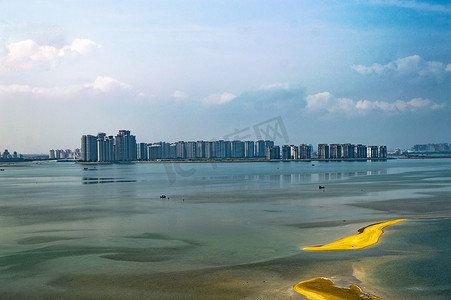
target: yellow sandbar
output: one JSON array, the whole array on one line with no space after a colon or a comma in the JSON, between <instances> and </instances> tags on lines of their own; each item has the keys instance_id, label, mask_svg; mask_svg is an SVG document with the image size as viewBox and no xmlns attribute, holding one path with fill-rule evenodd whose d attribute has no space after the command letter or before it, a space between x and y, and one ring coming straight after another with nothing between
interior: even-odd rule
<instances>
[{"instance_id":1,"label":"yellow sandbar","mask_svg":"<svg viewBox=\"0 0 451 300\"><path fill-rule=\"evenodd\" d=\"M320 251L341 250L360 249L374 244L378 242L380 236L382 235L383 231L382 229L390 225L392 225L407 219L398 219L396 220L388 221L371 225L359 230L359 234L354 235L343 238L331 243L320 246L316 246L306 247L302 250Z\"/></svg>"},{"instance_id":2,"label":"yellow sandbar","mask_svg":"<svg viewBox=\"0 0 451 300\"><path fill-rule=\"evenodd\" d=\"M370 295L364 292L356 285L352 285L348 288L337 287L332 280L325 278L316 278L301 282L294 286L293 289L297 292L305 296L311 300L351 300L356 299L381 300L378 298Z\"/></svg>"}]
</instances>

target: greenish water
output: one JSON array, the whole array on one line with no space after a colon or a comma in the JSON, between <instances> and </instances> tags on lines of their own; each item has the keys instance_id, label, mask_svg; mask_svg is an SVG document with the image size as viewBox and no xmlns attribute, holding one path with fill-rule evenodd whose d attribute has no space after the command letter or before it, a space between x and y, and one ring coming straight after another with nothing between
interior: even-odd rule
<instances>
[{"instance_id":1,"label":"greenish water","mask_svg":"<svg viewBox=\"0 0 451 300\"><path fill-rule=\"evenodd\" d=\"M34 164L3 165L0 174L0 298L69 298L73 299L128 298L255 298L272 293L282 299L289 297L304 299L290 289L293 284L319 276L332 277L344 284L356 283L378 296L388 299L451 299L450 269L451 159L426 159L422 160L391 160L384 162L313 162L221 163L86 165L53 162ZM404 217L410 220L386 228L379 244L361 250L315 253L299 250L306 246L324 244L357 232L360 228L376 222ZM183 287L179 293L170 288L175 277ZM215 277L231 284L214 287ZM257 278L261 280L253 286L244 286ZM206 287L207 278L214 282Z\"/></svg>"}]
</instances>

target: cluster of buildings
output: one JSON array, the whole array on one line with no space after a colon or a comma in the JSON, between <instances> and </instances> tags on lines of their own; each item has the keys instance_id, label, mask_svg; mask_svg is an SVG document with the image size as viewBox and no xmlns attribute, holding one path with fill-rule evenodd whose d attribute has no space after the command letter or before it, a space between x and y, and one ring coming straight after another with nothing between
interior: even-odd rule
<instances>
[{"instance_id":1,"label":"cluster of buildings","mask_svg":"<svg viewBox=\"0 0 451 300\"><path fill-rule=\"evenodd\" d=\"M173 143L160 142L151 144L139 143L138 146L138 160L174 159L243 159L266 158L268 148L274 147L274 142L269 140L249 141L241 141L237 140L231 141L224 140L210 141L180 141Z\"/></svg>"},{"instance_id":2,"label":"cluster of buildings","mask_svg":"<svg viewBox=\"0 0 451 300\"><path fill-rule=\"evenodd\" d=\"M285 160L306 159L312 159L312 145L302 144L300 146L290 145L283 145L280 152L280 146L275 146L267 149L267 154L266 159L281 159Z\"/></svg>"},{"instance_id":3,"label":"cluster of buildings","mask_svg":"<svg viewBox=\"0 0 451 300\"><path fill-rule=\"evenodd\" d=\"M80 160L87 162L111 162L116 161L120 162L135 161L137 160L142 161L168 159L233 159L256 158L267 158L267 149L274 147L274 142L269 140L249 141L227 141L223 140L213 141L180 141L173 143L162 142L154 143L136 143L136 137L127 130L120 130L116 136L108 136L104 133L100 133L96 136L90 135L83 135L81 139L81 155Z\"/></svg>"},{"instance_id":4,"label":"cluster of buildings","mask_svg":"<svg viewBox=\"0 0 451 300\"><path fill-rule=\"evenodd\" d=\"M74 159L76 160L81 158L81 150L77 148L73 152L71 149L61 150L63 149L58 149L54 150L54 149L49 150L49 159Z\"/></svg>"},{"instance_id":5,"label":"cluster of buildings","mask_svg":"<svg viewBox=\"0 0 451 300\"><path fill-rule=\"evenodd\" d=\"M447 143L439 143L437 144L417 144L412 147L412 151L415 152L449 152L451 149L450 145Z\"/></svg>"},{"instance_id":6,"label":"cluster of buildings","mask_svg":"<svg viewBox=\"0 0 451 300\"><path fill-rule=\"evenodd\" d=\"M90 135L83 135L81 138L81 155L80 160L86 162L111 162L115 161L122 162L133 161L137 160L137 148L136 137L127 130L120 130L116 136L108 136L104 133L100 133L96 136Z\"/></svg>"},{"instance_id":7,"label":"cluster of buildings","mask_svg":"<svg viewBox=\"0 0 451 300\"><path fill-rule=\"evenodd\" d=\"M127 130L120 130L116 136L109 136L102 132L95 135L83 135L81 139L80 160L86 162L118 162L186 159L266 159L270 160L275 159L291 160L312 158L312 145L302 144L298 146L290 145L276 146L272 140L245 141L235 140L231 141L225 140L203 141L180 141L172 143L163 142L151 143L136 143L136 137ZM318 144L318 159L375 158L387 158L387 146L371 146L348 144ZM56 159L58 150L51 150Z\"/></svg>"},{"instance_id":8,"label":"cluster of buildings","mask_svg":"<svg viewBox=\"0 0 451 300\"><path fill-rule=\"evenodd\" d=\"M318 144L318 159L342 159L365 158L387 158L387 146L368 146L360 144L354 145L356 144Z\"/></svg>"},{"instance_id":9,"label":"cluster of buildings","mask_svg":"<svg viewBox=\"0 0 451 300\"><path fill-rule=\"evenodd\" d=\"M4 161L13 160L19 160L23 159L23 156L15 151L11 154L6 148L3 152L4 153L0 153L0 160L6 160Z\"/></svg>"}]
</instances>

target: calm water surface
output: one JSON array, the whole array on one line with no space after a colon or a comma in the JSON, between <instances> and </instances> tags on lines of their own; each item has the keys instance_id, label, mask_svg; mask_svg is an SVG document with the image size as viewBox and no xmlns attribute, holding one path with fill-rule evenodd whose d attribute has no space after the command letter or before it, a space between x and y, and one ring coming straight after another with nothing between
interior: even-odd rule
<instances>
[{"instance_id":1,"label":"calm water surface","mask_svg":"<svg viewBox=\"0 0 451 300\"><path fill-rule=\"evenodd\" d=\"M290 260L294 268L270 287L275 290L282 279L285 285L279 288L288 292L297 282L318 276L342 278L347 283L357 283L379 296L388 299L451 299L450 231L451 227L451 159L403 160L398 159L384 162L312 162L220 163L82 165L56 162L4 165L0 176L0 298L63 296L78 298L73 288L83 289L91 298L107 297L100 288L102 276L116 274L126 276L158 276L162 274L191 274L196 271L247 266L247 274L263 265L276 268L271 262ZM327 243L348 235L355 234L357 229L376 222L403 217L410 220L387 228L379 244L359 251L308 253L299 248ZM84 276L97 276L97 285L77 281ZM332 261L341 267L336 271L323 267ZM120 291L125 295L130 291L131 298L140 298L128 288ZM295 265L304 266L302 272L295 271ZM325 185L325 190L319 190L317 185ZM291 297L304 299L295 293Z\"/></svg>"}]
</instances>

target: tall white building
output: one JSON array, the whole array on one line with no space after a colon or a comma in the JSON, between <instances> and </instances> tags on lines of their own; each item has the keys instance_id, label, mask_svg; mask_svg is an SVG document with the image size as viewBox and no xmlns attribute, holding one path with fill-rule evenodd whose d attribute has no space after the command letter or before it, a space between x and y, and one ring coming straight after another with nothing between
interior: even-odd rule
<instances>
[{"instance_id":1,"label":"tall white building","mask_svg":"<svg viewBox=\"0 0 451 300\"><path fill-rule=\"evenodd\" d=\"M330 157L330 149L328 144L318 144L318 158L321 159L329 159Z\"/></svg>"},{"instance_id":2,"label":"tall white building","mask_svg":"<svg viewBox=\"0 0 451 300\"><path fill-rule=\"evenodd\" d=\"M265 142L264 140L259 140L255 142L255 157L262 158L266 157L266 153Z\"/></svg>"},{"instance_id":3,"label":"tall white building","mask_svg":"<svg viewBox=\"0 0 451 300\"><path fill-rule=\"evenodd\" d=\"M93 162L97 161L97 137L92 135L83 135L81 138L81 160L87 162Z\"/></svg>"},{"instance_id":4,"label":"tall white building","mask_svg":"<svg viewBox=\"0 0 451 300\"><path fill-rule=\"evenodd\" d=\"M192 141L190 141L186 143L186 158L191 159L197 158L196 157L196 142Z\"/></svg>"},{"instance_id":5,"label":"tall white building","mask_svg":"<svg viewBox=\"0 0 451 300\"><path fill-rule=\"evenodd\" d=\"M367 157L370 158L378 158L378 146L368 146L367 149Z\"/></svg>"},{"instance_id":6,"label":"tall white building","mask_svg":"<svg viewBox=\"0 0 451 300\"><path fill-rule=\"evenodd\" d=\"M112 136L107 136L103 133L104 134L99 134L97 140L97 160L100 162L109 162L114 161L115 157L114 156L114 137Z\"/></svg>"},{"instance_id":7,"label":"tall white building","mask_svg":"<svg viewBox=\"0 0 451 300\"><path fill-rule=\"evenodd\" d=\"M245 154L245 151L244 142L236 140L231 142L231 158L244 158Z\"/></svg>"},{"instance_id":8,"label":"tall white building","mask_svg":"<svg viewBox=\"0 0 451 300\"><path fill-rule=\"evenodd\" d=\"M137 159L140 160L146 160L148 159L147 150L147 143L138 143L137 146Z\"/></svg>"},{"instance_id":9,"label":"tall white building","mask_svg":"<svg viewBox=\"0 0 451 300\"><path fill-rule=\"evenodd\" d=\"M135 136L131 135L130 131L126 130L120 130L116 137L115 152L115 161L133 161L137 159L137 147L136 140Z\"/></svg>"},{"instance_id":10,"label":"tall white building","mask_svg":"<svg viewBox=\"0 0 451 300\"><path fill-rule=\"evenodd\" d=\"M244 154L245 158L253 158L254 156L255 149L254 148L254 142L252 141L245 141L244 144Z\"/></svg>"},{"instance_id":11,"label":"tall white building","mask_svg":"<svg viewBox=\"0 0 451 300\"><path fill-rule=\"evenodd\" d=\"M302 143L299 147L299 158L302 159L311 159L312 147L311 145L303 144Z\"/></svg>"},{"instance_id":12,"label":"tall white building","mask_svg":"<svg viewBox=\"0 0 451 300\"><path fill-rule=\"evenodd\" d=\"M298 159L299 157L299 148L297 146L291 145L290 144L291 155L291 159Z\"/></svg>"}]
</instances>

